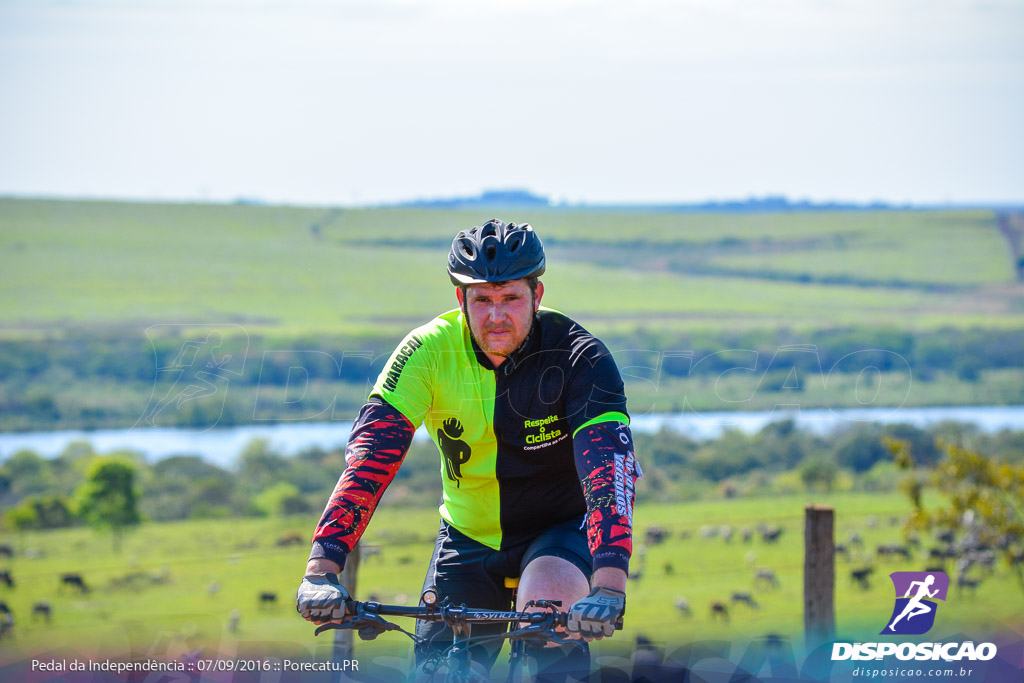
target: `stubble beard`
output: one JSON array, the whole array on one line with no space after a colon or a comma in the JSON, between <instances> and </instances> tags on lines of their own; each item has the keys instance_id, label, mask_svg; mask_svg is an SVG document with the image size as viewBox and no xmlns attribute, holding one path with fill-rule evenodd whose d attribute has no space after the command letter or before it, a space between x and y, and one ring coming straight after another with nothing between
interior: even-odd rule
<instances>
[{"instance_id":1,"label":"stubble beard","mask_svg":"<svg viewBox=\"0 0 1024 683\"><path fill-rule=\"evenodd\" d=\"M486 344L478 337L474 331L467 304L463 303L463 313L466 319L469 332L471 337L477 345L485 354L499 357L506 358L520 348L532 330L536 313L535 308L535 295L531 290L531 303L530 305L531 313L529 317L527 328L521 338L514 340L514 345L511 349L505 350L511 343L502 343L500 349Z\"/></svg>"}]
</instances>

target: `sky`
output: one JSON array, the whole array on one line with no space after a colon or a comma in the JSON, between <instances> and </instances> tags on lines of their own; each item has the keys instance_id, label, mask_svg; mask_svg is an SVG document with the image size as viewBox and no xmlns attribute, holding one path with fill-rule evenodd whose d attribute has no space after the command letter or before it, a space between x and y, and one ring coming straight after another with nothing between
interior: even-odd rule
<instances>
[{"instance_id":1,"label":"sky","mask_svg":"<svg viewBox=\"0 0 1024 683\"><path fill-rule=\"evenodd\" d=\"M420 198L471 196L488 189L520 188L569 203L684 202L784 195L794 200L932 203L1020 202L1024 197L1024 3L1019 0L443 0L0 0L0 195L220 201L244 198L287 204L365 205Z\"/></svg>"}]
</instances>

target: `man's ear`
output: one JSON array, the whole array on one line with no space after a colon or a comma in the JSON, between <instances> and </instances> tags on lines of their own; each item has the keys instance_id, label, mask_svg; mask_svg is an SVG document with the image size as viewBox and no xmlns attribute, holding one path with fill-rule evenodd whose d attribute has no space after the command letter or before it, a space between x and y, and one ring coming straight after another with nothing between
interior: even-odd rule
<instances>
[{"instance_id":1,"label":"man's ear","mask_svg":"<svg viewBox=\"0 0 1024 683\"><path fill-rule=\"evenodd\" d=\"M544 291L544 287L542 282L538 280L535 294L534 307L536 312L539 308Z\"/></svg>"},{"instance_id":2,"label":"man's ear","mask_svg":"<svg viewBox=\"0 0 1024 683\"><path fill-rule=\"evenodd\" d=\"M455 290L460 309L463 308L464 304L463 289L460 287L456 287Z\"/></svg>"}]
</instances>

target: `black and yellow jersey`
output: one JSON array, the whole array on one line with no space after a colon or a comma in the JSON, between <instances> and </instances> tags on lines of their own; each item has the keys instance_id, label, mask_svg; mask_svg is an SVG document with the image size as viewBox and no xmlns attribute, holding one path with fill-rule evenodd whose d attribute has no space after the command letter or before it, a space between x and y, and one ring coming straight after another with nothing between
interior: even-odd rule
<instances>
[{"instance_id":1,"label":"black and yellow jersey","mask_svg":"<svg viewBox=\"0 0 1024 683\"><path fill-rule=\"evenodd\" d=\"M350 550L404 456L413 430L422 423L438 448L443 491L440 516L470 538L498 550L525 542L550 526L588 513L592 551L601 545L620 546L612 565L625 567L631 547L632 487L637 473L628 431L628 416L622 378L606 345L562 313L541 307L525 342L496 369L473 339L460 309L451 311L410 332L392 354L376 382L350 438L347 469L334 493L314 538L314 555L336 559Z\"/></svg>"},{"instance_id":2,"label":"black and yellow jersey","mask_svg":"<svg viewBox=\"0 0 1024 683\"><path fill-rule=\"evenodd\" d=\"M472 339L461 310L450 311L410 333L398 347L371 392L399 410L414 426L422 423L440 451L443 488L442 517L471 538L496 549L537 533L548 525L583 514L586 509L574 460L572 436L590 421L628 421L622 380L611 356L602 343L565 315L542 307L524 344L496 369Z\"/></svg>"}]
</instances>

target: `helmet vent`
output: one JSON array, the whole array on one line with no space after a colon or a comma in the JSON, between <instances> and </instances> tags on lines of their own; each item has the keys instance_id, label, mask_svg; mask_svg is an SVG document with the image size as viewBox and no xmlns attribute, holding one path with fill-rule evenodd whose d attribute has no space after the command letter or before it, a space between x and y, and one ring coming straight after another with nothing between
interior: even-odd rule
<instances>
[{"instance_id":1,"label":"helmet vent","mask_svg":"<svg viewBox=\"0 0 1024 683\"><path fill-rule=\"evenodd\" d=\"M471 240L465 239L459 240L459 249L464 256L471 259L475 257L476 251L475 246Z\"/></svg>"}]
</instances>

